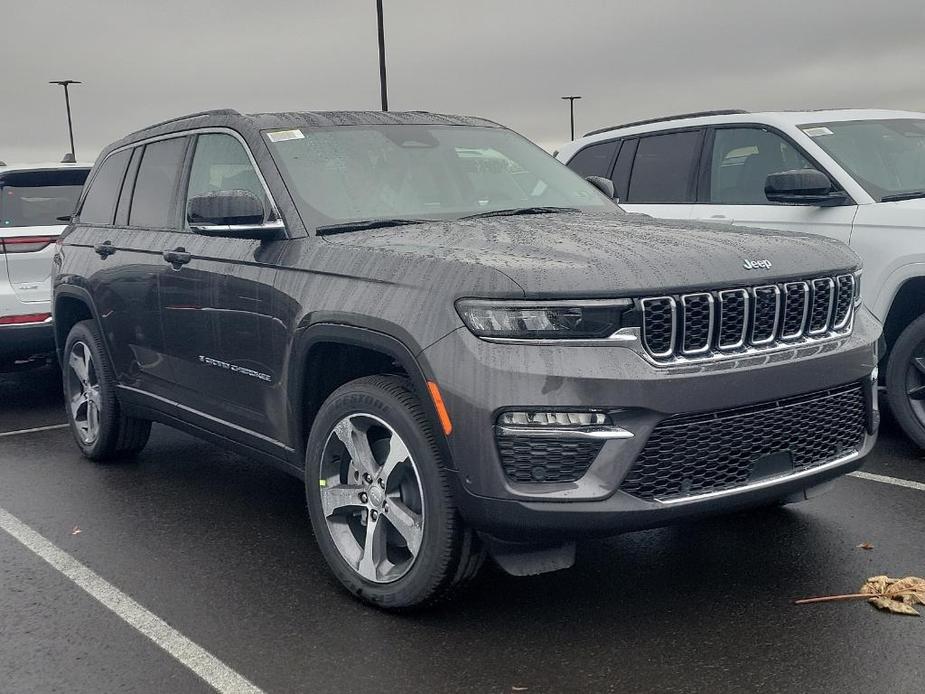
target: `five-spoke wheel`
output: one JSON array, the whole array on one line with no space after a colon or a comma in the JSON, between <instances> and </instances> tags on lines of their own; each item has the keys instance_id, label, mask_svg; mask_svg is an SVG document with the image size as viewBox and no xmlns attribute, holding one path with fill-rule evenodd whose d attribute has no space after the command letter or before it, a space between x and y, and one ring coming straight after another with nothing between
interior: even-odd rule
<instances>
[{"instance_id":1,"label":"five-spoke wheel","mask_svg":"<svg viewBox=\"0 0 925 694\"><path fill-rule=\"evenodd\" d=\"M410 569L420 550L424 529L423 495L417 469L405 443L390 425L376 416L366 413L347 415L335 425L328 438L322 455L319 482L322 505L328 529L340 554L366 580L382 583L398 579Z\"/></svg>"},{"instance_id":2,"label":"five-spoke wheel","mask_svg":"<svg viewBox=\"0 0 925 694\"><path fill-rule=\"evenodd\" d=\"M68 404L72 420L79 435L85 444L92 444L99 436L102 401L98 374L89 348L83 341L76 341L71 345L67 359L65 377L68 381L67 393L69 393Z\"/></svg>"}]
</instances>

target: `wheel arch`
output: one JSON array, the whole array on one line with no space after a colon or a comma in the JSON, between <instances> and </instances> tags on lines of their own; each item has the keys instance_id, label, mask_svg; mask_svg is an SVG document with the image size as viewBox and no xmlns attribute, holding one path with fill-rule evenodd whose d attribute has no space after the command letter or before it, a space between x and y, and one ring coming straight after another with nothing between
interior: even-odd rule
<instances>
[{"instance_id":1,"label":"wheel arch","mask_svg":"<svg viewBox=\"0 0 925 694\"><path fill-rule=\"evenodd\" d=\"M63 352L68 335L75 324L84 320L95 320L99 326L98 314L89 292L83 288L71 286L60 286L55 290L52 308L53 322L57 356L60 364L63 357ZM104 345L108 352L108 345L104 339Z\"/></svg>"},{"instance_id":2,"label":"wheel arch","mask_svg":"<svg viewBox=\"0 0 925 694\"><path fill-rule=\"evenodd\" d=\"M884 324L884 335L887 345L887 354L905 328L914 320L925 313L925 276L916 276L908 278L900 284L893 296Z\"/></svg>"},{"instance_id":3,"label":"wheel arch","mask_svg":"<svg viewBox=\"0 0 925 694\"><path fill-rule=\"evenodd\" d=\"M369 375L392 373L407 377L420 400L444 460L452 467L450 452L427 384L431 379L427 365L399 338L379 331L345 324L316 323L298 332L291 356L289 370L289 407L294 419L292 431L297 433L294 443L300 453L304 452L314 418L323 402L331 392L344 383Z\"/></svg>"}]
</instances>

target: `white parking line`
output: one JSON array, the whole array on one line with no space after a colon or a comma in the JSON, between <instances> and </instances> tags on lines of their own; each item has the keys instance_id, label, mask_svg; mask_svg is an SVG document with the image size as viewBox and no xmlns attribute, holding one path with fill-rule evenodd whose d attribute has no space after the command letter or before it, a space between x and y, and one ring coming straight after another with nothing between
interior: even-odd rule
<instances>
[{"instance_id":1,"label":"white parking line","mask_svg":"<svg viewBox=\"0 0 925 694\"><path fill-rule=\"evenodd\" d=\"M223 694L262 694L262 690L142 606L137 602L5 510L0 507L0 528L41 558L121 619L157 645L219 692Z\"/></svg>"},{"instance_id":2,"label":"white parking line","mask_svg":"<svg viewBox=\"0 0 925 694\"><path fill-rule=\"evenodd\" d=\"M6 437L44 431L66 428L70 425L66 424L61 424L44 426L25 429L6 432L0 432L0 437Z\"/></svg>"},{"instance_id":3,"label":"white parking line","mask_svg":"<svg viewBox=\"0 0 925 694\"><path fill-rule=\"evenodd\" d=\"M925 483L918 482L887 476L868 473L861 471L847 473L854 477L871 481L879 482L916 490L921 491L925 491Z\"/></svg>"}]
</instances>

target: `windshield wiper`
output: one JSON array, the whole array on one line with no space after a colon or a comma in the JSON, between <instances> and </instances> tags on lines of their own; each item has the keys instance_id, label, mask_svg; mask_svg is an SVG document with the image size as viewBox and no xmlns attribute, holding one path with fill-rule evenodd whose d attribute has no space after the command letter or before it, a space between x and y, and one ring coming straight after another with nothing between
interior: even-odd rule
<instances>
[{"instance_id":1,"label":"windshield wiper","mask_svg":"<svg viewBox=\"0 0 925 694\"><path fill-rule=\"evenodd\" d=\"M530 207L518 208L495 210L472 214L461 217L460 219L471 219L506 216L531 215L558 213L569 213L580 212L578 208L564 207L546 207L536 206Z\"/></svg>"},{"instance_id":2,"label":"windshield wiper","mask_svg":"<svg viewBox=\"0 0 925 694\"><path fill-rule=\"evenodd\" d=\"M925 191L909 191L911 192L906 192L886 195L881 197L880 201L883 202L900 201L921 198L925 198Z\"/></svg>"},{"instance_id":3,"label":"windshield wiper","mask_svg":"<svg viewBox=\"0 0 925 694\"><path fill-rule=\"evenodd\" d=\"M349 232L401 226L433 222L437 220L423 219L382 218L376 219L360 220L330 225L320 226L316 228L317 235L329 235Z\"/></svg>"}]
</instances>

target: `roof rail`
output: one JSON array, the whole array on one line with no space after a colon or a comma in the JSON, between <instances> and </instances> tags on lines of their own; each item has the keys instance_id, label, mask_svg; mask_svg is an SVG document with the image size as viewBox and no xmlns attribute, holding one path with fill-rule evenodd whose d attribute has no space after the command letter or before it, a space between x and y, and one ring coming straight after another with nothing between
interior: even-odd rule
<instances>
[{"instance_id":1,"label":"roof rail","mask_svg":"<svg viewBox=\"0 0 925 694\"><path fill-rule=\"evenodd\" d=\"M721 110L700 111L642 120L625 123L595 130L585 133L585 137L619 129L662 122L701 117L727 115L739 115L748 113L748 111L739 109L719 109Z\"/></svg>"},{"instance_id":2,"label":"roof rail","mask_svg":"<svg viewBox=\"0 0 925 694\"><path fill-rule=\"evenodd\" d=\"M139 130L133 132L132 135L148 131L149 130L172 123L198 117L211 116L220 116L224 115L233 116L241 116L240 112L234 109L212 109L179 116L149 125Z\"/></svg>"}]
</instances>

